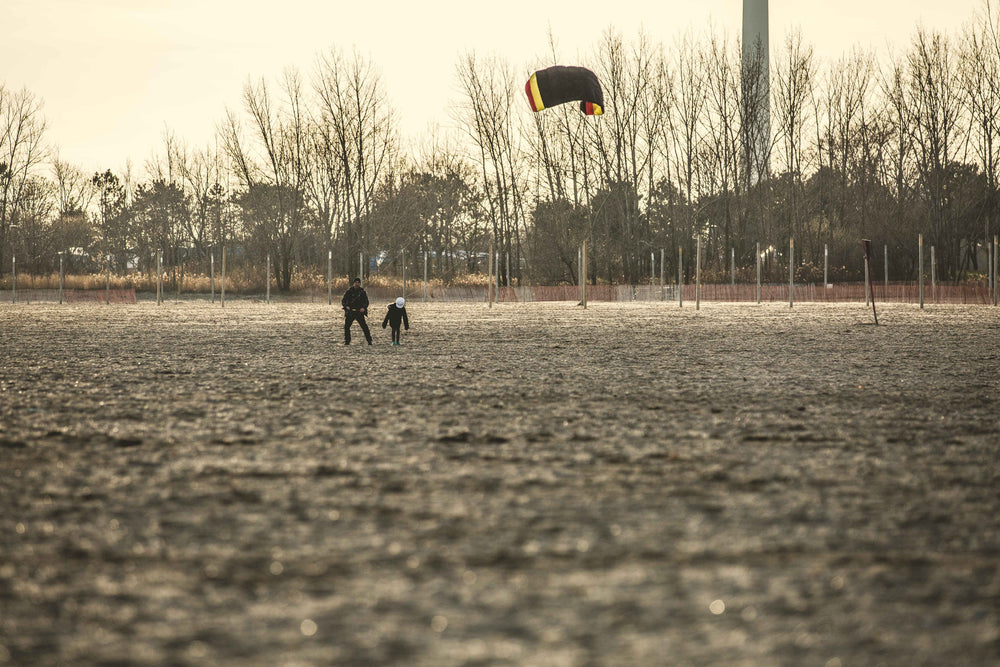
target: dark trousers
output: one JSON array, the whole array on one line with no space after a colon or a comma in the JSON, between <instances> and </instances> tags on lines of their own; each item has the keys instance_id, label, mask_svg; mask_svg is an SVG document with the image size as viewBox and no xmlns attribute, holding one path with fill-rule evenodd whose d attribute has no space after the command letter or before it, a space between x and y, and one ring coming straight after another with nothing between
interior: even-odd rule
<instances>
[{"instance_id":1,"label":"dark trousers","mask_svg":"<svg viewBox=\"0 0 1000 667\"><path fill-rule=\"evenodd\" d=\"M351 339L350 329L353 322L357 320L365 336L366 340L370 343L372 342L372 337L368 326L366 322L364 313L357 311L346 311L344 328L345 338L345 343L350 343Z\"/></svg>"},{"instance_id":2,"label":"dark trousers","mask_svg":"<svg viewBox=\"0 0 1000 667\"><path fill-rule=\"evenodd\" d=\"M401 338L401 328L391 328L391 332L392 342L400 342Z\"/></svg>"}]
</instances>

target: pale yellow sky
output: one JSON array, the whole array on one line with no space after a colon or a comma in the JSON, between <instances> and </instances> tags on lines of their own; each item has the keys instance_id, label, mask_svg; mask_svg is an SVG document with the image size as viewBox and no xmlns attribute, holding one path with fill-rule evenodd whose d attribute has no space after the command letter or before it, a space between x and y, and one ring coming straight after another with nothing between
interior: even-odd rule
<instances>
[{"instance_id":1,"label":"pale yellow sky","mask_svg":"<svg viewBox=\"0 0 1000 667\"><path fill-rule=\"evenodd\" d=\"M629 41L642 29L653 39L668 45L685 29L704 34L714 25L716 32L739 36L742 0L511 0L489 3L449 0L401 1L281 0L0 0L0 81L9 88L26 87L45 102L49 142L59 147L61 158L89 170L121 169L129 159L139 169L152 153L162 153L166 128L193 149L208 146L227 106L238 109L242 87L250 77L274 82L289 65L310 73L319 54L333 46L369 55L380 69L387 92L398 113L404 135L415 140L432 125L450 126L449 106L459 98L454 70L461 54L497 55L526 71L546 64L547 36L551 27L566 63L594 61L603 31L614 26ZM984 8L984 0L835 0L770 0L771 52L795 26L821 58L834 59L857 45L884 53L889 47L904 49L918 24L953 34Z\"/></svg>"}]
</instances>

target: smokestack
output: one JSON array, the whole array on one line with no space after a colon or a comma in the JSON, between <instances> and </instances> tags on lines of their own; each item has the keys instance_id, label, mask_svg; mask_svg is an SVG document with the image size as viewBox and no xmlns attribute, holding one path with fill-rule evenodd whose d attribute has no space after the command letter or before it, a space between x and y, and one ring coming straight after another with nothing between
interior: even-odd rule
<instances>
[{"instance_id":1,"label":"smokestack","mask_svg":"<svg viewBox=\"0 0 1000 667\"><path fill-rule=\"evenodd\" d=\"M744 129L750 133L747 144L754 147L752 153L745 156L745 162L752 184L769 175L769 147L770 143L769 92L768 0L743 0L742 78L743 94L750 100L757 99L751 108L748 120L752 120L751 127Z\"/></svg>"}]
</instances>

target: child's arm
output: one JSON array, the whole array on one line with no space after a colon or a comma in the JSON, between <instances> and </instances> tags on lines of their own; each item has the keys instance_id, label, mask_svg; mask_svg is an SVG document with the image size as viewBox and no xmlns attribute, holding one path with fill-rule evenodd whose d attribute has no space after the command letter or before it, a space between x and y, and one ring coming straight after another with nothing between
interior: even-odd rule
<instances>
[{"instance_id":1,"label":"child's arm","mask_svg":"<svg viewBox=\"0 0 1000 667\"><path fill-rule=\"evenodd\" d=\"M402 310L402 318L405 329L408 330L409 328L408 319L405 307Z\"/></svg>"}]
</instances>

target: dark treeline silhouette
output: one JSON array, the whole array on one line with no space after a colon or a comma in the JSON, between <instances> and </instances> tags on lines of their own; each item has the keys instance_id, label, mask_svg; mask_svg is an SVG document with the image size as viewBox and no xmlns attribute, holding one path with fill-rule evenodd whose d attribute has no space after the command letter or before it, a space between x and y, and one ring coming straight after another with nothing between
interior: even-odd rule
<instances>
[{"instance_id":1,"label":"dark treeline silhouette","mask_svg":"<svg viewBox=\"0 0 1000 667\"><path fill-rule=\"evenodd\" d=\"M762 76L743 76L761 63L742 57L741 44L722 36L688 34L665 46L642 34L630 44L610 29L582 64L597 72L605 92L604 116L588 118L573 104L531 113L523 94L523 81L537 67L568 62L555 50L522 67L468 52L455 67L460 97L454 107L451 134L433 129L420 145L404 145L376 65L363 55L332 50L319 56L309 78L290 68L278 83L248 80L237 108L227 109L213 146L195 151L168 132L161 152L146 162L143 176L106 170L91 173L62 161L45 144L41 103L29 91L0 88L0 276L9 272L14 254L18 271L41 274L57 270L60 252L75 271L153 272L160 250L167 274L205 273L226 246L232 266L260 273L269 256L278 288L293 288L295 273L353 275L361 271L422 272L425 253L433 276L447 280L486 270L488 250L495 248L502 283L576 283L580 244L589 241L588 282L642 283L662 273L675 280L680 248L690 276L698 237L702 242L702 265L710 279L728 280L734 256L739 280L750 280L759 243L767 280L787 279L787 249L794 238L797 279L819 282L827 257L832 281L857 281L864 274L860 238L888 248L891 280L916 279L918 234L934 249L940 280L980 279L986 271L987 246L998 230L998 152L1000 148L1000 59L995 8L988 3L958 36L917 28L908 45L882 59L857 48L834 62L821 63L797 32L771 50L769 82L770 137L758 136Z\"/></svg>"}]
</instances>

